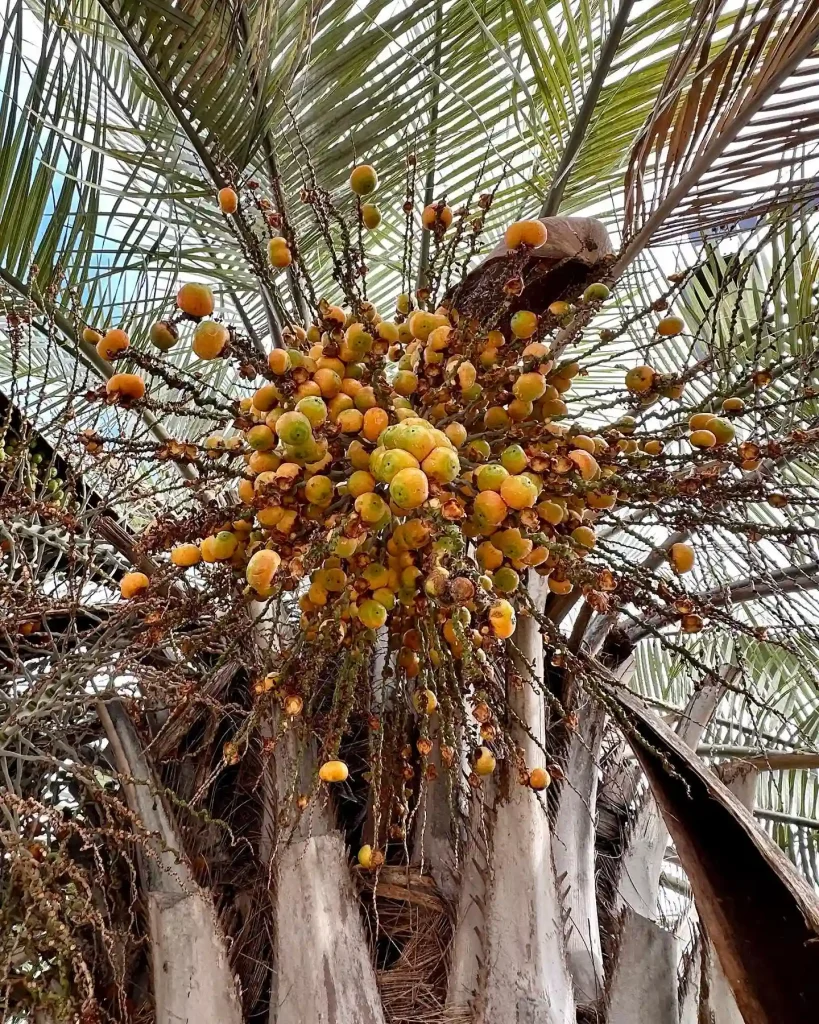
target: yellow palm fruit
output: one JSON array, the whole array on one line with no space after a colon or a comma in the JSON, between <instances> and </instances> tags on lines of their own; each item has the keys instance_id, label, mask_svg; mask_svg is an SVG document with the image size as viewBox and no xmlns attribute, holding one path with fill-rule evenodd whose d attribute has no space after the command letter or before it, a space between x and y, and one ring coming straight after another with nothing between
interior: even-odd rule
<instances>
[{"instance_id":1,"label":"yellow palm fruit","mask_svg":"<svg viewBox=\"0 0 819 1024\"><path fill-rule=\"evenodd\" d=\"M362 601L358 608L358 618L365 627L369 629L379 629L386 623L388 612L384 606L372 598Z\"/></svg>"},{"instance_id":2,"label":"yellow palm fruit","mask_svg":"<svg viewBox=\"0 0 819 1024\"><path fill-rule=\"evenodd\" d=\"M429 488L427 476L421 469L407 468L397 472L390 482L390 497L400 508L408 510L417 508L425 502L429 495Z\"/></svg>"},{"instance_id":3,"label":"yellow palm fruit","mask_svg":"<svg viewBox=\"0 0 819 1024\"><path fill-rule=\"evenodd\" d=\"M507 476L501 484L500 493L503 500L508 506L517 510L533 507L536 503L540 488L530 476L525 474Z\"/></svg>"},{"instance_id":4,"label":"yellow palm fruit","mask_svg":"<svg viewBox=\"0 0 819 1024\"><path fill-rule=\"evenodd\" d=\"M460 462L456 453L449 448L439 447L433 449L430 453L421 463L421 468L430 480L443 484L450 483L457 479L460 472Z\"/></svg>"},{"instance_id":5,"label":"yellow palm fruit","mask_svg":"<svg viewBox=\"0 0 819 1024\"><path fill-rule=\"evenodd\" d=\"M270 264L277 269L284 269L292 264L292 254L286 239L280 236L276 236L268 241L268 256Z\"/></svg>"},{"instance_id":6,"label":"yellow palm fruit","mask_svg":"<svg viewBox=\"0 0 819 1024\"><path fill-rule=\"evenodd\" d=\"M319 772L319 776L322 781L330 783L345 782L349 775L349 770L347 765L342 760L329 760L321 765Z\"/></svg>"},{"instance_id":7,"label":"yellow palm fruit","mask_svg":"<svg viewBox=\"0 0 819 1024\"><path fill-rule=\"evenodd\" d=\"M263 549L254 553L249 560L246 571L246 578L249 585L258 592L266 591L271 587L273 579L281 563L281 558L275 551L268 549Z\"/></svg>"},{"instance_id":8,"label":"yellow palm fruit","mask_svg":"<svg viewBox=\"0 0 819 1024\"><path fill-rule=\"evenodd\" d=\"M229 339L229 333L225 326L215 321L203 321L195 329L192 342L192 349L199 358L209 360L218 357L223 350Z\"/></svg>"},{"instance_id":9,"label":"yellow palm fruit","mask_svg":"<svg viewBox=\"0 0 819 1024\"><path fill-rule=\"evenodd\" d=\"M626 373L625 382L627 388L634 393L643 393L648 391L652 388L655 378L655 372L651 366L643 365L631 369Z\"/></svg>"},{"instance_id":10,"label":"yellow palm fruit","mask_svg":"<svg viewBox=\"0 0 819 1024\"><path fill-rule=\"evenodd\" d=\"M445 429L445 434L456 447L461 447L467 438L467 429L460 423L454 422L447 425Z\"/></svg>"},{"instance_id":11,"label":"yellow palm fruit","mask_svg":"<svg viewBox=\"0 0 819 1024\"><path fill-rule=\"evenodd\" d=\"M503 482L509 475L509 471L502 465L495 463L489 463L479 467L475 473L475 482L479 491L494 491L499 492Z\"/></svg>"},{"instance_id":12,"label":"yellow palm fruit","mask_svg":"<svg viewBox=\"0 0 819 1024\"><path fill-rule=\"evenodd\" d=\"M503 554L491 541L487 540L479 544L476 549L476 557L481 568L485 571L491 572L497 569L502 565L504 558Z\"/></svg>"},{"instance_id":13,"label":"yellow palm fruit","mask_svg":"<svg viewBox=\"0 0 819 1024\"><path fill-rule=\"evenodd\" d=\"M260 525L270 528L278 525L281 521L284 515L285 510L279 506L268 506L257 511L256 517Z\"/></svg>"},{"instance_id":14,"label":"yellow palm fruit","mask_svg":"<svg viewBox=\"0 0 819 1024\"><path fill-rule=\"evenodd\" d=\"M307 481L304 489L305 497L312 503L320 507L326 506L331 503L333 496L333 484L329 477L324 476L320 474L316 474Z\"/></svg>"},{"instance_id":15,"label":"yellow palm fruit","mask_svg":"<svg viewBox=\"0 0 819 1024\"><path fill-rule=\"evenodd\" d=\"M354 439L349 446L346 453L347 457L354 469L359 470L365 470L369 469L370 463L370 454L360 441ZM367 414L365 414L365 430L366 428L366 418Z\"/></svg>"},{"instance_id":16,"label":"yellow palm fruit","mask_svg":"<svg viewBox=\"0 0 819 1024\"><path fill-rule=\"evenodd\" d=\"M684 573L690 571L693 567L695 560L695 554L694 550L690 545L683 543L675 543L670 548L668 554L671 564L677 573Z\"/></svg>"},{"instance_id":17,"label":"yellow palm fruit","mask_svg":"<svg viewBox=\"0 0 819 1024\"><path fill-rule=\"evenodd\" d=\"M536 333L538 326L538 318L533 312L522 310L515 313L511 318L510 324L512 332L516 338L525 339L529 339Z\"/></svg>"},{"instance_id":18,"label":"yellow palm fruit","mask_svg":"<svg viewBox=\"0 0 819 1024\"><path fill-rule=\"evenodd\" d=\"M361 164L354 167L350 175L349 182L350 189L358 196L364 196L369 195L378 189L378 177L375 168L370 165L365 164Z\"/></svg>"},{"instance_id":19,"label":"yellow palm fruit","mask_svg":"<svg viewBox=\"0 0 819 1024\"><path fill-rule=\"evenodd\" d=\"M381 497L374 493L365 493L360 495L355 501L354 506L356 511L362 520L369 524L374 524L380 521L389 511Z\"/></svg>"},{"instance_id":20,"label":"yellow palm fruit","mask_svg":"<svg viewBox=\"0 0 819 1024\"><path fill-rule=\"evenodd\" d=\"M176 297L176 303L179 309L191 317L198 319L212 314L214 309L214 299L212 291L207 285L196 283L186 283L181 286Z\"/></svg>"},{"instance_id":21,"label":"yellow palm fruit","mask_svg":"<svg viewBox=\"0 0 819 1024\"><path fill-rule=\"evenodd\" d=\"M692 447L699 448L709 448L714 446L718 442L715 436L709 429L699 429L693 431L690 435L688 440Z\"/></svg>"},{"instance_id":22,"label":"yellow palm fruit","mask_svg":"<svg viewBox=\"0 0 819 1024\"><path fill-rule=\"evenodd\" d=\"M351 474L347 484L347 493L356 498L360 495L374 491L376 482L372 474L365 470L356 470Z\"/></svg>"},{"instance_id":23,"label":"yellow palm fruit","mask_svg":"<svg viewBox=\"0 0 819 1024\"><path fill-rule=\"evenodd\" d=\"M377 205L373 204L362 204L361 211L362 221L368 230L373 230L379 226L382 218L381 213Z\"/></svg>"},{"instance_id":24,"label":"yellow palm fruit","mask_svg":"<svg viewBox=\"0 0 819 1024\"><path fill-rule=\"evenodd\" d=\"M362 429L364 417L358 409L352 408L343 411L338 415L337 420L338 425L341 431L348 434L359 433Z\"/></svg>"},{"instance_id":25,"label":"yellow palm fruit","mask_svg":"<svg viewBox=\"0 0 819 1024\"><path fill-rule=\"evenodd\" d=\"M445 316L424 311L416 311L409 319L408 323L410 331L413 337L421 341L426 341L431 333L438 327L449 326L448 318Z\"/></svg>"}]
</instances>

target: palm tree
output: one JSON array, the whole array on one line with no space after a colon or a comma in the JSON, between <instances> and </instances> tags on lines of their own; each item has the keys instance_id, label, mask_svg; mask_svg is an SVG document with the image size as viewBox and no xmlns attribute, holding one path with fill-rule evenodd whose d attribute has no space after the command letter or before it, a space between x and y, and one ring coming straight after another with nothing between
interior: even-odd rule
<instances>
[{"instance_id":1,"label":"palm tree","mask_svg":"<svg viewBox=\"0 0 819 1024\"><path fill-rule=\"evenodd\" d=\"M0 681L2 998L9 1020L311 1022L799 1022L815 1017L819 877L816 680L816 243L814 141L819 3L789 0L772 3L416 0L415 4L86 0L7 0L3 20L0 272L4 310L0 364L2 602ZM585 257L525 265L524 288L558 368L580 362L572 393L591 431L616 421L625 456L632 437L666 440L666 480L691 480L660 502L646 482L597 520L596 564L622 586L548 591L531 570L514 638L489 660L503 670L501 694L474 687L448 718L401 706L407 683L377 644L356 679L373 701L334 720L352 672L347 648L300 624L296 589L250 603L226 569L192 582L163 553L195 526L203 537L223 523L238 471L204 437L230 428L260 366L317 315L315 299L357 296L358 207L345 182L361 160L378 167L381 224L366 236L367 297L383 313L401 293L436 287L444 296L470 271L458 308L502 292L508 262L484 260L507 225L522 216L546 218L554 240L581 214ZM199 361L186 343L157 358L148 339L184 279L210 282L240 358ZM682 440L688 416L716 412L726 397L742 401L740 454L693 462ZM147 402L102 403L113 370L83 328L126 327L132 343L118 364L150 378ZM467 753L473 735L507 757L499 784L483 781L466 763L444 772L440 735L453 721L461 731L452 744ZM274 276L260 246L259 215L274 212L297 260ZM459 245L419 231L413 205L454 209ZM622 375L637 362L653 369L658 404L623 403ZM352 765L350 780L330 791L315 775L327 752ZM270 670L298 651L302 690L280 693ZM149 598L123 604L118 588L134 569L150 577ZM698 557L684 589L667 566L690 541ZM241 194L239 214L225 217L214 199L223 187ZM303 693L314 702L292 727L285 698ZM543 760L554 782L536 797L529 768ZM424 665L422 678L443 695L448 669ZM651 480L651 449L635 455L636 478ZM666 309L682 318L682 331L656 333ZM569 317L546 307L565 298L575 304Z\"/></svg>"}]
</instances>

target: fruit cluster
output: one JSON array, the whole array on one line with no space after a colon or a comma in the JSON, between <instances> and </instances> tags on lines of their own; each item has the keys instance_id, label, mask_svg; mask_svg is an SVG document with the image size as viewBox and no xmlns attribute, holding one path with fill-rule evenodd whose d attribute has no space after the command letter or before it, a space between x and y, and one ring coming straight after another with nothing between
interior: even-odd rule
<instances>
[{"instance_id":1,"label":"fruit cluster","mask_svg":"<svg viewBox=\"0 0 819 1024\"><path fill-rule=\"evenodd\" d=\"M579 588L595 610L606 611L621 585L614 571L594 559L598 518L639 491L652 503L678 494L678 473L662 459L666 444L660 437L634 438L635 415L590 430L571 420L569 408L573 384L584 372L577 361L555 357L554 332L578 315L594 312L610 293L603 282L594 282L539 313L510 305L520 289L508 288L489 320L460 315L456 290L430 309L423 295L400 294L391 315L383 316L362 297L343 306L320 300L311 323L284 328L282 345L269 352L262 385L236 405L233 432L207 437L202 448L204 460L221 460L236 477L225 520L171 545L170 563L183 572L203 563L225 563L257 602L295 593L303 635L309 642L330 634L346 648L372 645L380 631L386 631L397 674L416 680L426 660L434 668L447 658L463 674L477 680L490 654L513 636L519 615L532 612L526 584L529 573L543 577L551 594L566 595ZM194 321L192 349L203 360L232 357L237 330L214 316L214 298L207 285L188 283L179 288L176 314L153 326L151 340L163 352L178 342L180 321ZM685 383L643 364L626 373L624 399L638 410L661 398L680 399ZM741 398L724 401L724 417L698 413L690 422L690 445L726 452L736 433L728 418L742 411ZM547 242L547 228L539 220L510 224L505 235L511 281L521 260ZM353 171L350 184L363 225L377 227L377 207L359 201L377 189L376 171L364 164ZM443 202L425 208L420 223L440 241L453 224L453 211ZM127 402L142 398L145 383L135 374L113 374L107 390ZM114 329L102 336L85 332L103 359L115 358L128 348L127 335ZM268 241L267 254L272 273L291 266L293 254L286 238L276 233ZM669 567L681 574L694 567L694 549L678 542L668 552ZM146 575L131 572L122 581L122 596L130 599L151 587ZM415 690L415 711L427 717L438 705L434 687ZM479 748L473 766L477 775L493 771L496 759L487 747ZM684 330L680 318L666 315L657 326L658 336L672 336ZM226 216L236 212L238 199L230 189L220 192L219 203ZM549 781L523 767L520 775L535 789ZM491 716L480 724L482 741L496 737ZM323 778L346 777L346 770L325 767ZM751 461L733 453L734 462L750 469ZM277 677L276 687L286 698L289 688ZM430 642L429 627L441 640Z\"/></svg>"}]
</instances>

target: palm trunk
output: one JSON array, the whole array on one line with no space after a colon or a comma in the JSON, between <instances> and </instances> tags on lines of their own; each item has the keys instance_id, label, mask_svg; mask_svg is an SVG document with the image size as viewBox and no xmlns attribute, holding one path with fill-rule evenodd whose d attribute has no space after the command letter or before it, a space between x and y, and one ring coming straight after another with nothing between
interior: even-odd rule
<instances>
[{"instance_id":1,"label":"palm trunk","mask_svg":"<svg viewBox=\"0 0 819 1024\"><path fill-rule=\"evenodd\" d=\"M555 829L554 856L556 871L567 914L566 953L577 1002L582 1005L598 1003L604 989L603 961L595 884L595 835L599 753L603 737L605 713L599 706L590 704L580 711L577 731L570 743L566 772L571 784L562 786Z\"/></svg>"},{"instance_id":2,"label":"palm trunk","mask_svg":"<svg viewBox=\"0 0 819 1024\"><path fill-rule=\"evenodd\" d=\"M140 857L140 869L147 898L152 961L156 1024L241 1024L243 1019L239 999L229 965L225 941L212 904L193 879L180 854L182 844L159 795L159 788L127 714L118 701L107 704L99 702L98 712L122 776L129 808L154 837L150 855Z\"/></svg>"},{"instance_id":3,"label":"palm trunk","mask_svg":"<svg viewBox=\"0 0 819 1024\"><path fill-rule=\"evenodd\" d=\"M273 870L276 963L273 977L269 1018L270 1024L385 1024L369 943L362 922L359 900L351 882L345 838L335 829L335 817L329 794L321 788L303 814L294 805L299 794L309 792L317 763L310 738L299 738L293 729L278 743L271 780L277 819L272 865Z\"/></svg>"},{"instance_id":4,"label":"palm trunk","mask_svg":"<svg viewBox=\"0 0 819 1024\"><path fill-rule=\"evenodd\" d=\"M471 849L462 885L449 986L449 1002L455 1008L471 1007L473 1024L567 1024L575 1018L574 1002L565 954L562 916L551 849L551 838L547 813L531 791L513 780L511 794L502 800L495 791L488 797L485 848ZM518 738L529 765L539 764L543 756L539 746L545 739L545 712L543 696L526 681L521 690L509 689L511 711L528 724L534 739L521 733ZM514 636L523 661L529 663L538 682L543 679L543 642L534 618L522 619Z\"/></svg>"}]
</instances>

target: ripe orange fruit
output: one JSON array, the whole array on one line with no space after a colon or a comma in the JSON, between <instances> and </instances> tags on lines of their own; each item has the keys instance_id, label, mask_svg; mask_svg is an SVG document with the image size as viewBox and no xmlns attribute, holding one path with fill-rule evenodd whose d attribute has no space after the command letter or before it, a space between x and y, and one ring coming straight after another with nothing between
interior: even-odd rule
<instances>
[{"instance_id":1,"label":"ripe orange fruit","mask_svg":"<svg viewBox=\"0 0 819 1024\"><path fill-rule=\"evenodd\" d=\"M546 389L546 379L542 374L535 372L523 373L515 380L513 386L513 392L516 398L523 402L533 402L541 398Z\"/></svg>"},{"instance_id":2,"label":"ripe orange fruit","mask_svg":"<svg viewBox=\"0 0 819 1024\"><path fill-rule=\"evenodd\" d=\"M557 525L562 522L565 515L565 509L559 504L555 502L546 500L537 505L537 511L539 516L545 521L552 525Z\"/></svg>"},{"instance_id":3,"label":"ripe orange fruit","mask_svg":"<svg viewBox=\"0 0 819 1024\"><path fill-rule=\"evenodd\" d=\"M659 321L657 328L657 333L662 336L667 337L671 337L679 335L683 331L685 326L684 322L680 317L674 316L668 316Z\"/></svg>"},{"instance_id":4,"label":"ripe orange fruit","mask_svg":"<svg viewBox=\"0 0 819 1024\"><path fill-rule=\"evenodd\" d=\"M150 581L146 574L139 572L129 572L124 575L120 583L120 591L123 599L129 599L149 587Z\"/></svg>"},{"instance_id":5,"label":"ripe orange fruit","mask_svg":"<svg viewBox=\"0 0 819 1024\"><path fill-rule=\"evenodd\" d=\"M476 557L481 568L485 571L492 572L499 568L503 562L503 552L498 549L491 541L487 540L477 546L476 551Z\"/></svg>"},{"instance_id":6,"label":"ripe orange fruit","mask_svg":"<svg viewBox=\"0 0 819 1024\"><path fill-rule=\"evenodd\" d=\"M546 789L551 783L551 777L546 769L539 767L535 767L529 774L529 784L530 788L536 791L541 791Z\"/></svg>"},{"instance_id":7,"label":"ripe orange fruit","mask_svg":"<svg viewBox=\"0 0 819 1024\"><path fill-rule=\"evenodd\" d=\"M569 580L553 574L548 577L548 584L550 591L558 595L568 595L573 589L573 583Z\"/></svg>"},{"instance_id":8,"label":"ripe orange fruit","mask_svg":"<svg viewBox=\"0 0 819 1024\"><path fill-rule=\"evenodd\" d=\"M508 507L500 494L492 490L487 490L478 494L474 500L473 513L475 521L481 529L500 525L508 513Z\"/></svg>"},{"instance_id":9,"label":"ripe orange fruit","mask_svg":"<svg viewBox=\"0 0 819 1024\"><path fill-rule=\"evenodd\" d=\"M522 310L515 313L511 318L510 324L512 332L516 338L525 339L531 338L537 330L538 324L538 319L535 313L526 310Z\"/></svg>"},{"instance_id":10,"label":"ripe orange fruit","mask_svg":"<svg viewBox=\"0 0 819 1024\"><path fill-rule=\"evenodd\" d=\"M694 430L689 437L689 441L692 446L698 448L709 448L714 446L718 442L715 436L709 429L702 429Z\"/></svg>"},{"instance_id":11,"label":"ripe orange fruit","mask_svg":"<svg viewBox=\"0 0 819 1024\"><path fill-rule=\"evenodd\" d=\"M321 367L314 372L313 379L319 387L321 394L324 398L333 398L341 392L342 382L342 377L334 370L328 367Z\"/></svg>"},{"instance_id":12,"label":"ripe orange fruit","mask_svg":"<svg viewBox=\"0 0 819 1024\"><path fill-rule=\"evenodd\" d=\"M431 204L424 208L421 219L423 228L427 230L431 230L437 226L442 227L444 231L451 225L453 217L452 209L447 205L440 206L436 204Z\"/></svg>"},{"instance_id":13,"label":"ripe orange fruit","mask_svg":"<svg viewBox=\"0 0 819 1024\"><path fill-rule=\"evenodd\" d=\"M568 453L568 459L574 463L583 480L586 481L594 479L600 474L600 468L598 463L592 454L582 449L574 449Z\"/></svg>"},{"instance_id":14,"label":"ripe orange fruit","mask_svg":"<svg viewBox=\"0 0 819 1024\"><path fill-rule=\"evenodd\" d=\"M286 239L280 236L276 236L268 241L268 255L269 261L274 268L281 269L285 268L291 265L292 261L292 254Z\"/></svg>"},{"instance_id":15,"label":"ripe orange fruit","mask_svg":"<svg viewBox=\"0 0 819 1024\"><path fill-rule=\"evenodd\" d=\"M319 776L322 781L331 783L342 782L348 778L349 770L345 762L338 760L330 760L321 765L319 772Z\"/></svg>"},{"instance_id":16,"label":"ripe orange fruit","mask_svg":"<svg viewBox=\"0 0 819 1024\"><path fill-rule=\"evenodd\" d=\"M106 390L108 394L116 394L132 400L138 400L144 397L145 393L145 384L143 379L136 374L126 373L119 373L112 376L108 381L106 385Z\"/></svg>"},{"instance_id":17,"label":"ripe orange fruit","mask_svg":"<svg viewBox=\"0 0 819 1024\"><path fill-rule=\"evenodd\" d=\"M670 548L668 553L669 561L677 573L684 573L690 571L693 567L695 560L695 554L694 550L690 545L683 543L675 543Z\"/></svg>"},{"instance_id":18,"label":"ripe orange fruit","mask_svg":"<svg viewBox=\"0 0 819 1024\"><path fill-rule=\"evenodd\" d=\"M234 214L238 208L238 195L231 187L224 187L218 191L218 202L221 210L224 214L229 215Z\"/></svg>"},{"instance_id":19,"label":"ripe orange fruit","mask_svg":"<svg viewBox=\"0 0 819 1024\"><path fill-rule=\"evenodd\" d=\"M206 320L197 325L193 335L192 348L195 354L201 359L208 360L218 357L223 350L229 339L229 334L227 329L224 325L211 320Z\"/></svg>"},{"instance_id":20,"label":"ripe orange fruit","mask_svg":"<svg viewBox=\"0 0 819 1024\"><path fill-rule=\"evenodd\" d=\"M517 510L533 507L537 500L539 489L533 480L526 475L507 476L502 482L500 490L500 496L507 506Z\"/></svg>"},{"instance_id":21,"label":"ripe orange fruit","mask_svg":"<svg viewBox=\"0 0 819 1024\"><path fill-rule=\"evenodd\" d=\"M109 360L119 353L126 350L129 346L130 342L128 334L124 331L119 329L109 329L105 334L96 344L96 350L98 355L105 360Z\"/></svg>"},{"instance_id":22,"label":"ripe orange fruit","mask_svg":"<svg viewBox=\"0 0 819 1024\"><path fill-rule=\"evenodd\" d=\"M171 551L171 560L173 564L182 567L188 567L197 564L201 559L201 554L197 545L190 543L176 545Z\"/></svg>"},{"instance_id":23,"label":"ripe orange fruit","mask_svg":"<svg viewBox=\"0 0 819 1024\"><path fill-rule=\"evenodd\" d=\"M291 367L291 359L287 350L279 348L275 348L268 354L268 364L271 371L278 375L282 375L288 372Z\"/></svg>"},{"instance_id":24,"label":"ripe orange fruit","mask_svg":"<svg viewBox=\"0 0 819 1024\"><path fill-rule=\"evenodd\" d=\"M625 382L627 388L634 393L643 393L648 391L652 388L655 376L655 372L651 366L643 365L631 369L626 373Z\"/></svg>"},{"instance_id":25,"label":"ripe orange fruit","mask_svg":"<svg viewBox=\"0 0 819 1024\"><path fill-rule=\"evenodd\" d=\"M504 237L505 244L510 248L517 248L522 245L537 247L544 245L548 237L547 228L538 220L524 220L512 223L506 230Z\"/></svg>"},{"instance_id":26,"label":"ripe orange fruit","mask_svg":"<svg viewBox=\"0 0 819 1024\"><path fill-rule=\"evenodd\" d=\"M254 553L249 560L246 570L246 580L251 587L258 592L263 592L270 589L274 577L281 563L281 559L277 552L270 549L262 549Z\"/></svg>"},{"instance_id":27,"label":"ripe orange fruit","mask_svg":"<svg viewBox=\"0 0 819 1024\"><path fill-rule=\"evenodd\" d=\"M594 547L596 542L596 536L594 530L590 527L582 525L575 528L571 533L572 538L577 544L583 548L590 549Z\"/></svg>"},{"instance_id":28,"label":"ripe orange fruit","mask_svg":"<svg viewBox=\"0 0 819 1024\"><path fill-rule=\"evenodd\" d=\"M381 213L377 205L373 204L362 204L361 211L362 221L367 229L373 230L379 226L382 218Z\"/></svg>"},{"instance_id":29,"label":"ripe orange fruit","mask_svg":"<svg viewBox=\"0 0 819 1024\"><path fill-rule=\"evenodd\" d=\"M182 285L177 294L176 301L177 306L186 314L197 319L211 315L214 309L214 299L212 291L207 285L196 283L187 283Z\"/></svg>"},{"instance_id":30,"label":"ripe orange fruit","mask_svg":"<svg viewBox=\"0 0 819 1024\"><path fill-rule=\"evenodd\" d=\"M363 417L363 421L361 431L365 439L372 442L376 441L383 430L385 430L389 424L389 416L385 410L376 406L366 410Z\"/></svg>"},{"instance_id":31,"label":"ripe orange fruit","mask_svg":"<svg viewBox=\"0 0 819 1024\"><path fill-rule=\"evenodd\" d=\"M375 168L370 165L362 164L355 167L352 171L349 180L349 184L351 189L356 195L365 196L375 192L378 186L378 177Z\"/></svg>"},{"instance_id":32,"label":"ripe orange fruit","mask_svg":"<svg viewBox=\"0 0 819 1024\"><path fill-rule=\"evenodd\" d=\"M493 632L498 637L504 639L511 637L514 632L516 624L516 615L513 607L506 599L498 599L491 607L489 611L489 622Z\"/></svg>"}]
</instances>

